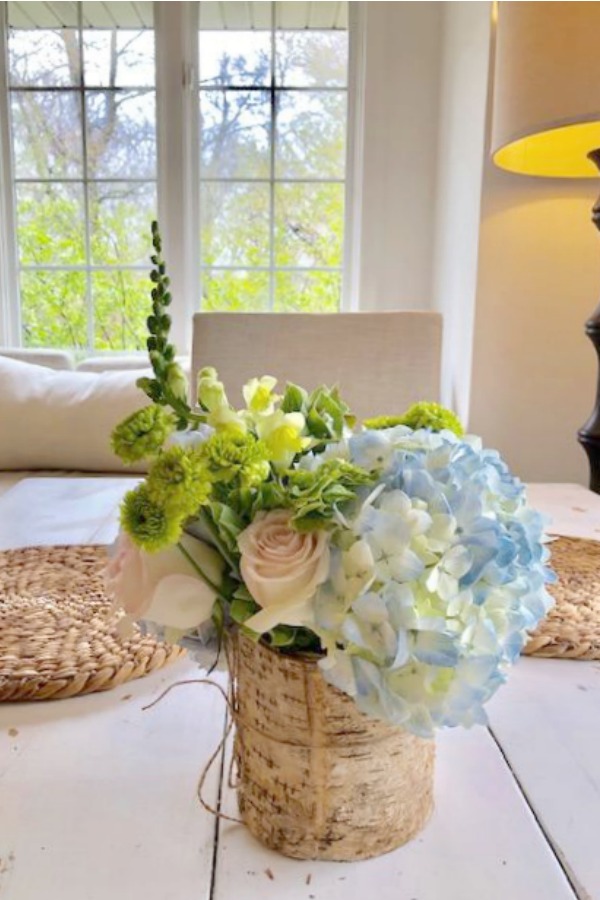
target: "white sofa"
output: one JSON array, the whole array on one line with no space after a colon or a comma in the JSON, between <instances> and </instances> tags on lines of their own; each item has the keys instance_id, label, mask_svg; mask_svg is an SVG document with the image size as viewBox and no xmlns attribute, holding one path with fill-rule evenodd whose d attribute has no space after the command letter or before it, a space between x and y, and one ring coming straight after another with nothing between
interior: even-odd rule
<instances>
[{"instance_id":1,"label":"white sofa","mask_svg":"<svg viewBox=\"0 0 600 900\"><path fill-rule=\"evenodd\" d=\"M149 401L136 385L137 377L150 373L146 355L108 356L91 358L77 364L74 355L66 351L4 348L0 349L0 495L24 478L34 475L54 476L65 475L131 475L135 470L125 468L112 452L109 440L112 429L122 418Z\"/></svg>"}]
</instances>

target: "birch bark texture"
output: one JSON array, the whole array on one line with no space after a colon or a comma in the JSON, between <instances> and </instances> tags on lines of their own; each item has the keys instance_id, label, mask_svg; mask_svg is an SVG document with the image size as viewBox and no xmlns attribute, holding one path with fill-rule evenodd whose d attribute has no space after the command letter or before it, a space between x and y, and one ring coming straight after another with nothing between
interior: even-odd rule
<instances>
[{"instance_id":1,"label":"birch bark texture","mask_svg":"<svg viewBox=\"0 0 600 900\"><path fill-rule=\"evenodd\" d=\"M252 834L266 846L292 858L349 861L377 857L406 843L423 829L433 810L434 741L414 736L403 729L365 716L358 710L352 698L326 683L315 658L285 655L238 634L233 639L231 657L236 726L235 753L238 775L237 791L240 816Z\"/></svg>"}]
</instances>

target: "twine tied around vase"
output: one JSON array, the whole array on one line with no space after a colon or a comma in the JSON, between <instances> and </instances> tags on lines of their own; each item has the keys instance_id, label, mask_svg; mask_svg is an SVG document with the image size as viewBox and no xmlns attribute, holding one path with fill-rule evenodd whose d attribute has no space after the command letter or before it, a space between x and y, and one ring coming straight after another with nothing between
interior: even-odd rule
<instances>
[{"instance_id":1,"label":"twine tied around vase","mask_svg":"<svg viewBox=\"0 0 600 900\"><path fill-rule=\"evenodd\" d=\"M199 802L205 810L215 817L243 825L242 819L225 814L220 810L210 805L204 798L204 788L206 780L214 764L224 750L228 739L236 722L237 716L236 682L235 673L235 654L231 653L226 642L226 655L230 675L227 693L219 683L209 678L180 680L167 687L156 699L142 708L143 712L148 710L159 703L171 690L184 685L194 684L207 685L216 689L221 695L225 702L227 713L226 725L222 736L216 748L205 764L200 774L197 785L196 792ZM233 770L238 760L238 754L234 750L229 767L227 784L232 790L236 790L238 786L233 777Z\"/></svg>"}]
</instances>

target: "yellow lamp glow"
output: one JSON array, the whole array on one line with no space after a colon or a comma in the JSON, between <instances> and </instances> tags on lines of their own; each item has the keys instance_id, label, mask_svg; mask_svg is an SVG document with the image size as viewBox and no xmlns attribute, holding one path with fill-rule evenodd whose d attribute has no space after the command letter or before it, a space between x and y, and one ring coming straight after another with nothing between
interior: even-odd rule
<instances>
[{"instance_id":1,"label":"yellow lamp glow","mask_svg":"<svg viewBox=\"0 0 600 900\"><path fill-rule=\"evenodd\" d=\"M589 152L600 147L600 89L595 62L600 31L600 2L520 2L510 1L498 3L497 20L493 116L491 147L493 161L500 167L519 174L549 177L598 178L597 167L586 158Z\"/></svg>"},{"instance_id":2,"label":"yellow lamp glow","mask_svg":"<svg viewBox=\"0 0 600 900\"><path fill-rule=\"evenodd\" d=\"M493 162L501 168L520 174L547 177L598 178L598 171L595 164L586 157L592 148L600 147L600 122L589 122L570 125L522 137L499 148L493 154Z\"/></svg>"}]
</instances>

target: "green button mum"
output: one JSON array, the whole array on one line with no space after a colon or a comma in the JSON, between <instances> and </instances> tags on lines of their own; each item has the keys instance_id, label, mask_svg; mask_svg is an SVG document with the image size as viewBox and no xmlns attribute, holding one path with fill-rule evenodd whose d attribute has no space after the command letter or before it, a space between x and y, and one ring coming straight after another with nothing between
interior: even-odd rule
<instances>
[{"instance_id":1,"label":"green button mum","mask_svg":"<svg viewBox=\"0 0 600 900\"><path fill-rule=\"evenodd\" d=\"M147 483L143 483L126 494L121 506L120 519L121 526L131 537L135 544L147 552L155 552L176 543L181 535L184 518L179 511L168 505L161 504L152 496Z\"/></svg>"},{"instance_id":2,"label":"green button mum","mask_svg":"<svg viewBox=\"0 0 600 900\"><path fill-rule=\"evenodd\" d=\"M206 464L213 480L219 482L230 483L239 477L242 483L248 485L255 485L263 481L268 477L270 470L268 463L269 453L266 444L262 441L249 434L243 435L235 433L217 432L198 448L198 452Z\"/></svg>"},{"instance_id":3,"label":"green button mum","mask_svg":"<svg viewBox=\"0 0 600 900\"><path fill-rule=\"evenodd\" d=\"M178 446L173 446L161 452L159 456L150 468L147 482L150 496L163 506L168 506L175 512L187 517L197 512L200 506L206 502L211 492L212 483L206 464L198 452Z\"/></svg>"},{"instance_id":4,"label":"green button mum","mask_svg":"<svg viewBox=\"0 0 600 900\"><path fill-rule=\"evenodd\" d=\"M175 419L172 412L159 405L149 405L133 413L117 426L112 433L111 442L112 448L125 464L132 464L146 458L150 458L157 455L167 438L175 429Z\"/></svg>"}]
</instances>

